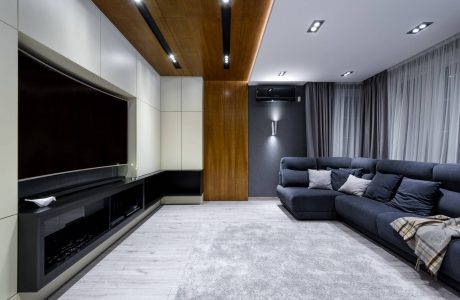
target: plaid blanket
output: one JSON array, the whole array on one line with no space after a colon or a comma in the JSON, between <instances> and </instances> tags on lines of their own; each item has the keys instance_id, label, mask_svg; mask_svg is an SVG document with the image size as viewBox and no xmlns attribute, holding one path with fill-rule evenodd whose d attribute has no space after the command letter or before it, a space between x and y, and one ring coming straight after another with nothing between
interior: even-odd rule
<instances>
[{"instance_id":1,"label":"plaid blanket","mask_svg":"<svg viewBox=\"0 0 460 300\"><path fill-rule=\"evenodd\" d=\"M421 263L425 264L428 270L432 275L436 275L441 265L448 246L452 238L460 237L460 218L451 218L441 215L437 215L424 218L410 217L405 217L397 219L390 224L395 231L399 233L406 243L413 249L415 254L418 258L416 268L418 269Z\"/></svg>"}]
</instances>

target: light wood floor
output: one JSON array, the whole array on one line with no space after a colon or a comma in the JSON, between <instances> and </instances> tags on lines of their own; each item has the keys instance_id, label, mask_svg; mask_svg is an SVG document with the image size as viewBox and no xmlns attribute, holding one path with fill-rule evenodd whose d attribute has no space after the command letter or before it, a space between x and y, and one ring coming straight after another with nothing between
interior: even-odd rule
<instances>
[{"instance_id":1,"label":"light wood floor","mask_svg":"<svg viewBox=\"0 0 460 300\"><path fill-rule=\"evenodd\" d=\"M268 199L243 202L206 202L201 205L168 205L161 208L133 231L129 236L115 245L100 259L51 297L51 299L137 299L174 299L183 273L196 240L203 225L209 225L221 223L246 223L296 222L279 204L279 200Z\"/></svg>"}]
</instances>

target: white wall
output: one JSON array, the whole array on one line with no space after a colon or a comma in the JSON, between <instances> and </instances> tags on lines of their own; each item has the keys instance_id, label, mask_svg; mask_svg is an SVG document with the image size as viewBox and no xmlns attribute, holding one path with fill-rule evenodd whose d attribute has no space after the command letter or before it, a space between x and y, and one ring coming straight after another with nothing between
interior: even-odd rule
<instances>
[{"instance_id":1,"label":"white wall","mask_svg":"<svg viewBox=\"0 0 460 300\"><path fill-rule=\"evenodd\" d=\"M90 0L68 0L64 1L46 0L0 0L0 141L0 165L3 169L0 173L0 239L2 243L0 250L0 299L6 299L17 296L17 244L18 208L17 189L18 93L18 41L28 50L65 70L86 80L130 99L130 134L129 157L132 167L129 174L139 176L160 170L161 164L161 130L160 77L135 49L98 9ZM76 264L65 278L59 277L39 293L29 293L20 297L26 299L39 299L45 297L56 287L68 280L71 272L77 272L84 264Z\"/></svg>"},{"instance_id":2,"label":"white wall","mask_svg":"<svg viewBox=\"0 0 460 300\"><path fill-rule=\"evenodd\" d=\"M17 124L18 102L18 63L17 46L18 42L17 19L17 6L16 1L8 0L1 0L0 5L0 107L0 165L2 169L0 173L0 239L1 243L0 250L0 299L6 299L16 294L17 286L17 216L18 211L17 200L17 151L18 131Z\"/></svg>"},{"instance_id":3,"label":"white wall","mask_svg":"<svg viewBox=\"0 0 460 300\"><path fill-rule=\"evenodd\" d=\"M201 170L203 167L203 111L202 107L203 99L203 79L200 77L172 77L161 77L161 117L162 121L161 130L161 168L164 170Z\"/></svg>"}]
</instances>

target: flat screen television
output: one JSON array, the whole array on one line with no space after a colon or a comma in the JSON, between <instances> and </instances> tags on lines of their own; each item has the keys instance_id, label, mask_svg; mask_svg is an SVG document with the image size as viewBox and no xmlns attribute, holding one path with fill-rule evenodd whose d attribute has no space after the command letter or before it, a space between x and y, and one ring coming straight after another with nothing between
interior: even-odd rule
<instances>
[{"instance_id":1,"label":"flat screen television","mask_svg":"<svg viewBox=\"0 0 460 300\"><path fill-rule=\"evenodd\" d=\"M127 164L128 132L128 102L84 83L49 66L33 57L20 51L19 56L19 75L18 172L19 180L66 172L108 166Z\"/></svg>"}]
</instances>

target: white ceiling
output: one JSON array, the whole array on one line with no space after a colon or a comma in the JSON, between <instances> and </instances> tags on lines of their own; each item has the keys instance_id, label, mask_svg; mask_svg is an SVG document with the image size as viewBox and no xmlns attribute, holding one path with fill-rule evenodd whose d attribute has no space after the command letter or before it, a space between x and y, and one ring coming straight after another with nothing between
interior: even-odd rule
<instances>
[{"instance_id":1,"label":"white ceiling","mask_svg":"<svg viewBox=\"0 0 460 300\"><path fill-rule=\"evenodd\" d=\"M404 60L455 34L460 32L460 0L291 0L275 0L250 79L250 84L261 82L292 82L303 83L308 81L323 82L359 82L395 65ZM424 21L435 22L417 35L409 35L405 33ZM317 33L306 33L307 28L313 21L318 19L327 20ZM353 74L347 77L341 77L340 74L353 69ZM280 71L288 71L284 77L277 76Z\"/></svg>"}]
</instances>

